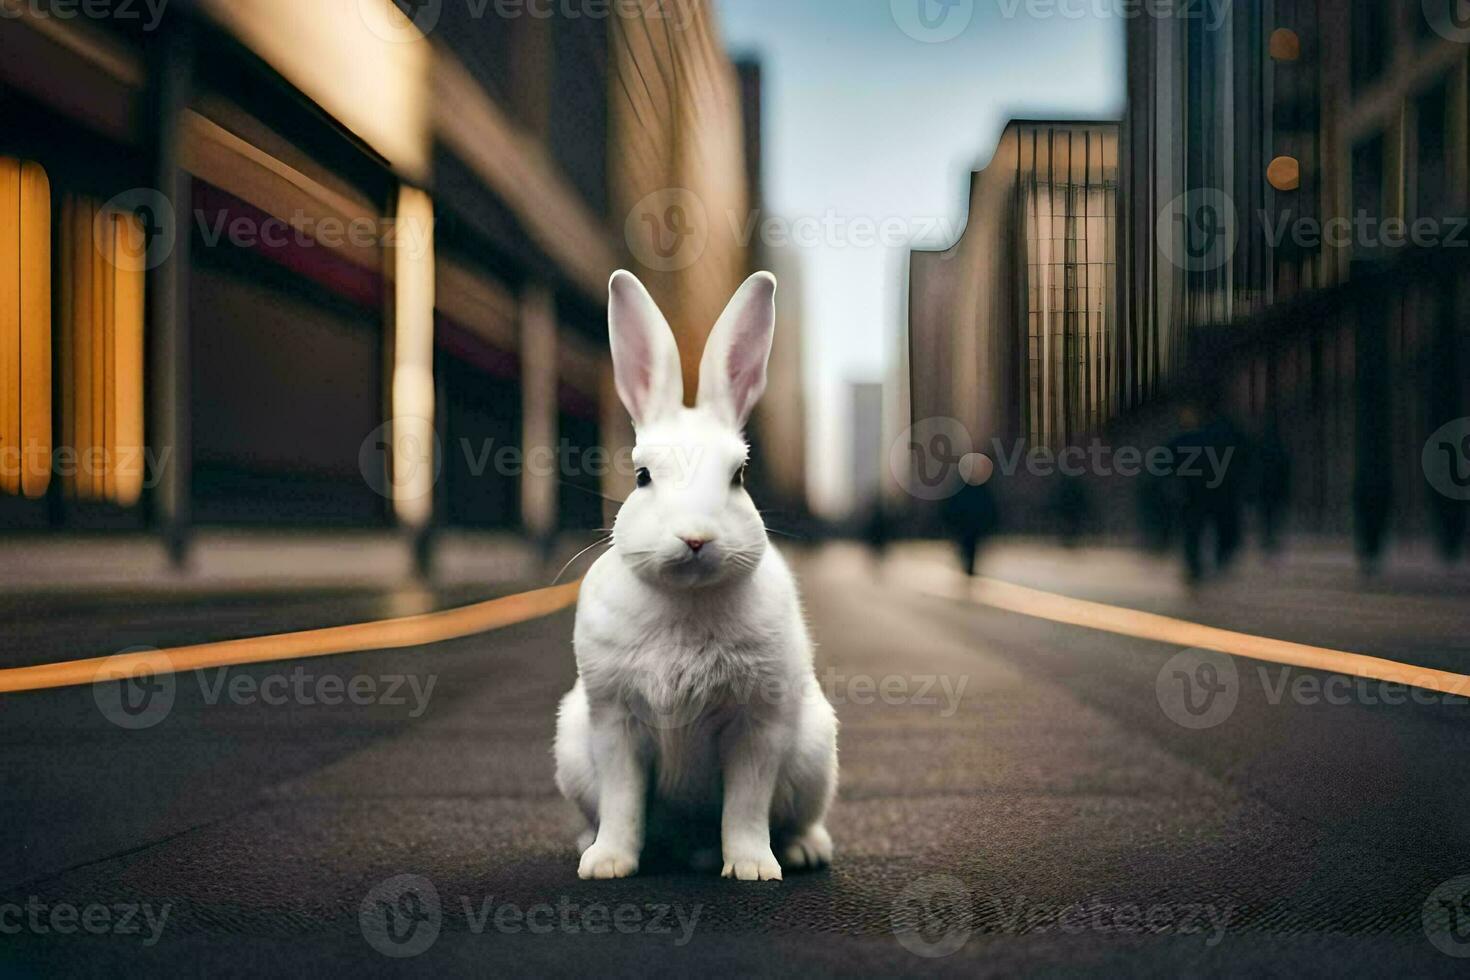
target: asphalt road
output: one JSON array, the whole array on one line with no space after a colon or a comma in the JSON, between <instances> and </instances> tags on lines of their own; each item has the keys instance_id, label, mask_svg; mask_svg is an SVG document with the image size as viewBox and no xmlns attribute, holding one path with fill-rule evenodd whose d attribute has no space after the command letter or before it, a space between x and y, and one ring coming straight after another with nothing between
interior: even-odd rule
<instances>
[{"instance_id":1,"label":"asphalt road","mask_svg":"<svg viewBox=\"0 0 1470 980\"><path fill-rule=\"evenodd\" d=\"M766 884L733 882L652 860L634 880L583 883L576 878L575 817L553 788L550 749L555 701L572 682L571 613L429 648L183 675L138 715L93 688L0 696L0 970L12 976L162 971L180 975L372 974L654 976L704 974L1308 974L1462 974L1469 943L1470 839L1470 706L1454 698L1420 704L1401 692L1238 659L1220 700L1193 714L1172 697L1177 649L920 594L906 569L948 557L934 549L912 548L882 567L855 549L836 545L799 558L824 686L841 716L842 790L830 822L838 856L831 870ZM1331 555L1272 570L1256 565L1206 592L1184 592L1172 570L1124 554L1010 546L989 555L988 571L1017 582L1241 630L1455 670L1470 670L1470 580L1416 567L1365 584ZM7 601L3 666L402 614L472 597L422 591L399 594L242 595L160 601L144 595Z\"/></svg>"}]
</instances>

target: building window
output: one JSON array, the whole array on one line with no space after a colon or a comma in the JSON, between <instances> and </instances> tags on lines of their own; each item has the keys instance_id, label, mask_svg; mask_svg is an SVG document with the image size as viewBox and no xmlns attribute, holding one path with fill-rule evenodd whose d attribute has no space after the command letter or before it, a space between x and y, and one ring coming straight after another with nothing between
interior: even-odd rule
<instances>
[{"instance_id":1,"label":"building window","mask_svg":"<svg viewBox=\"0 0 1470 980\"><path fill-rule=\"evenodd\" d=\"M1449 104L1447 83L1442 81L1416 100L1416 203L1415 218L1444 217L1449 203L1448 108Z\"/></svg>"},{"instance_id":2,"label":"building window","mask_svg":"<svg viewBox=\"0 0 1470 980\"><path fill-rule=\"evenodd\" d=\"M1351 76L1353 90L1357 91L1373 83L1382 76L1390 61L1394 37L1392 15L1396 13L1397 6L1384 0L1353 0L1350 28L1351 34Z\"/></svg>"},{"instance_id":3,"label":"building window","mask_svg":"<svg viewBox=\"0 0 1470 980\"><path fill-rule=\"evenodd\" d=\"M59 248L60 280L57 337L60 350L60 443L69 457L57 466L65 495L78 499L108 502L126 507L137 503L144 485L143 359L144 355L144 270L146 263L146 233L136 215L106 209L89 198L70 195L63 198Z\"/></svg>"},{"instance_id":4,"label":"building window","mask_svg":"<svg viewBox=\"0 0 1470 980\"><path fill-rule=\"evenodd\" d=\"M1028 296L1027 345L1021 356L1028 383L1027 412L1023 430L1031 444L1062 448L1101 426L1108 416L1104 359L1111 342L1104 313L1110 303L1116 267L1115 244L1111 238L1107 218L1117 186L1110 180L1072 182L1062 179L1030 183L1023 191L1022 213L1026 215Z\"/></svg>"},{"instance_id":5,"label":"building window","mask_svg":"<svg viewBox=\"0 0 1470 980\"><path fill-rule=\"evenodd\" d=\"M51 400L51 218L49 181L43 168L35 163L0 157L0 493L36 498L44 495L50 483L52 438Z\"/></svg>"},{"instance_id":6,"label":"building window","mask_svg":"<svg viewBox=\"0 0 1470 980\"><path fill-rule=\"evenodd\" d=\"M1352 219L1354 228L1379 228L1385 215L1384 198L1384 159L1386 144L1384 136L1380 134L1357 143L1352 152ZM1379 250L1375 246L1379 240L1379 235L1356 234L1354 243L1353 260L1377 259Z\"/></svg>"},{"instance_id":7,"label":"building window","mask_svg":"<svg viewBox=\"0 0 1470 980\"><path fill-rule=\"evenodd\" d=\"M1444 37L1443 31L1464 29L1464 16L1460 13L1463 8L1462 0L1422 0L1415 4L1415 21L1417 38L1422 41L1440 39Z\"/></svg>"}]
</instances>

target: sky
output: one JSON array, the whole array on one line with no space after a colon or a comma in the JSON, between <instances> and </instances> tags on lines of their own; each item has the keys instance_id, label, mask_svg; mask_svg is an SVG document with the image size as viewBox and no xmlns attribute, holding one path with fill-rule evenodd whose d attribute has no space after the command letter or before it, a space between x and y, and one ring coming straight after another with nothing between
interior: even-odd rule
<instances>
[{"instance_id":1,"label":"sky","mask_svg":"<svg viewBox=\"0 0 1470 980\"><path fill-rule=\"evenodd\" d=\"M821 515L840 516L850 500L849 382L895 380L904 304L901 286L908 240L921 247L948 247L964 230L969 173L985 165L1006 120L1013 117L1120 117L1124 90L1123 18L1112 11L1128 5L1097 0L714 0L725 44L733 56L756 56L764 66L765 216L781 218L793 233L777 261L800 264L808 420L808 471L813 505Z\"/></svg>"}]
</instances>

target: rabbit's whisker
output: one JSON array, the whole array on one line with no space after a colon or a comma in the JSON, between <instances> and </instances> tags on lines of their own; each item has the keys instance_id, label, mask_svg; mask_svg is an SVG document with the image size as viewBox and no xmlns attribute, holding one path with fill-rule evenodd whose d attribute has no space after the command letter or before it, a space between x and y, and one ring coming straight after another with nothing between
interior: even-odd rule
<instances>
[{"instance_id":1,"label":"rabbit's whisker","mask_svg":"<svg viewBox=\"0 0 1470 980\"><path fill-rule=\"evenodd\" d=\"M558 479L557 481L560 485L565 486L586 494L598 497L609 502L615 503L620 505L626 502L624 499L617 498L588 488L564 479Z\"/></svg>"},{"instance_id":2,"label":"rabbit's whisker","mask_svg":"<svg viewBox=\"0 0 1470 980\"><path fill-rule=\"evenodd\" d=\"M556 584L570 567L581 557L596 547L609 544L612 542L611 536L601 539L588 546L580 551L569 560L561 569L553 580L552 585Z\"/></svg>"}]
</instances>

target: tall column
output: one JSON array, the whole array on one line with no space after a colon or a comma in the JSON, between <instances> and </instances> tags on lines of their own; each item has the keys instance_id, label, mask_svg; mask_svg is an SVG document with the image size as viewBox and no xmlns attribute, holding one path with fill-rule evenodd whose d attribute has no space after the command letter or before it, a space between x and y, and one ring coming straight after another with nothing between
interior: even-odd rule
<instances>
[{"instance_id":1,"label":"tall column","mask_svg":"<svg viewBox=\"0 0 1470 980\"><path fill-rule=\"evenodd\" d=\"M394 474L392 482L394 512L401 525L422 535L432 520L437 467L432 455L437 449L434 433L435 401L433 364L434 338L435 278L433 239L433 204L427 192L405 185L400 190L396 215L398 238L393 254L395 271L393 320L392 437Z\"/></svg>"},{"instance_id":2,"label":"tall column","mask_svg":"<svg viewBox=\"0 0 1470 980\"><path fill-rule=\"evenodd\" d=\"M555 301L550 289L542 283L531 283L524 287L520 301L520 352L523 423L522 443L523 457L521 496L522 521L527 533L545 544L557 530L558 480L559 474L556 452L558 435L557 398L557 346Z\"/></svg>"},{"instance_id":3,"label":"tall column","mask_svg":"<svg viewBox=\"0 0 1470 980\"><path fill-rule=\"evenodd\" d=\"M184 563L191 517L191 433L190 429L189 278L191 179L180 165L184 110L188 105L193 72L193 45L186 19L177 18L170 34L159 48L153 118L156 122L156 187L174 220L174 244L163 259L152 271L148 287L153 295L148 390L151 422L151 451L161 460L166 460L152 493L153 514L175 565Z\"/></svg>"}]
</instances>

